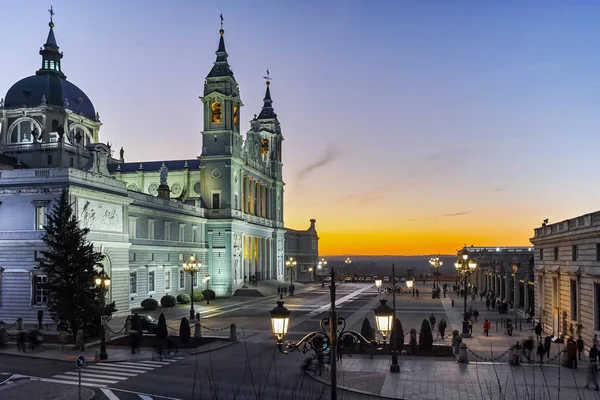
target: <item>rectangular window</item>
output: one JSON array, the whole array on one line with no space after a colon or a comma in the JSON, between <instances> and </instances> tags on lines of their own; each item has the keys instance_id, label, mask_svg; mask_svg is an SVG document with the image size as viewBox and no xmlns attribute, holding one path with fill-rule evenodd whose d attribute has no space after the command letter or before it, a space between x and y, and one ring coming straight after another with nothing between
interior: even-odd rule
<instances>
[{"instance_id":1,"label":"rectangular window","mask_svg":"<svg viewBox=\"0 0 600 400\"><path fill-rule=\"evenodd\" d=\"M155 220L148 219L148 239L154 240L154 234Z\"/></svg>"},{"instance_id":2,"label":"rectangular window","mask_svg":"<svg viewBox=\"0 0 600 400\"><path fill-rule=\"evenodd\" d=\"M192 275L192 283L195 288L198 287L198 278L197 280L198 273L196 273Z\"/></svg>"},{"instance_id":3,"label":"rectangular window","mask_svg":"<svg viewBox=\"0 0 600 400\"><path fill-rule=\"evenodd\" d=\"M558 247L554 247L554 261L558 261L559 259L559 251Z\"/></svg>"},{"instance_id":4,"label":"rectangular window","mask_svg":"<svg viewBox=\"0 0 600 400\"><path fill-rule=\"evenodd\" d=\"M234 209L238 210L238 195L237 192L234 196Z\"/></svg>"},{"instance_id":5,"label":"rectangular window","mask_svg":"<svg viewBox=\"0 0 600 400\"><path fill-rule=\"evenodd\" d=\"M544 253L543 248L540 248L540 253L539 251L540 258L539 256L540 261L543 261L544 257L543 259Z\"/></svg>"},{"instance_id":6,"label":"rectangular window","mask_svg":"<svg viewBox=\"0 0 600 400\"><path fill-rule=\"evenodd\" d=\"M192 236L191 240L194 244L195 243L197 239L196 234L197 236L197 228L199 227L195 226L192 226Z\"/></svg>"},{"instance_id":7,"label":"rectangular window","mask_svg":"<svg viewBox=\"0 0 600 400\"><path fill-rule=\"evenodd\" d=\"M578 259L578 246L576 245L572 245L572 261L577 261Z\"/></svg>"},{"instance_id":8,"label":"rectangular window","mask_svg":"<svg viewBox=\"0 0 600 400\"><path fill-rule=\"evenodd\" d=\"M179 240L180 242L184 242L185 240L185 224L180 224L179 227Z\"/></svg>"},{"instance_id":9,"label":"rectangular window","mask_svg":"<svg viewBox=\"0 0 600 400\"><path fill-rule=\"evenodd\" d=\"M44 226L46 225L47 206L43 205L39 205L35 207L35 229L38 230L44 230Z\"/></svg>"},{"instance_id":10,"label":"rectangular window","mask_svg":"<svg viewBox=\"0 0 600 400\"><path fill-rule=\"evenodd\" d=\"M38 274L34 276L34 280L33 284L34 284L33 292L34 298L33 300L35 305L43 305L47 303L48 299L48 291L46 286L47 282L47 275Z\"/></svg>"},{"instance_id":11,"label":"rectangular window","mask_svg":"<svg viewBox=\"0 0 600 400\"><path fill-rule=\"evenodd\" d=\"M129 220L129 232L130 238L134 238L133 239L137 237L136 232L137 223L136 222L136 218L134 217L130 217Z\"/></svg>"},{"instance_id":12,"label":"rectangular window","mask_svg":"<svg viewBox=\"0 0 600 400\"><path fill-rule=\"evenodd\" d=\"M185 273L183 270L179 270L179 287L180 289L184 289L185 287Z\"/></svg>"},{"instance_id":13,"label":"rectangular window","mask_svg":"<svg viewBox=\"0 0 600 400\"><path fill-rule=\"evenodd\" d=\"M74 167L74 158L72 157L70 157L70 167Z\"/></svg>"},{"instance_id":14,"label":"rectangular window","mask_svg":"<svg viewBox=\"0 0 600 400\"><path fill-rule=\"evenodd\" d=\"M578 304L577 281L575 280L570 280L570 302L571 320L573 320L577 321L578 319Z\"/></svg>"},{"instance_id":15,"label":"rectangular window","mask_svg":"<svg viewBox=\"0 0 600 400\"><path fill-rule=\"evenodd\" d=\"M130 276L129 274L130 282L130 295L136 294L137 292L137 271L130 271Z\"/></svg>"},{"instance_id":16,"label":"rectangular window","mask_svg":"<svg viewBox=\"0 0 600 400\"><path fill-rule=\"evenodd\" d=\"M169 269L165 270L164 285L165 290L170 290L171 288L171 271L172 270Z\"/></svg>"},{"instance_id":17,"label":"rectangular window","mask_svg":"<svg viewBox=\"0 0 600 400\"><path fill-rule=\"evenodd\" d=\"M596 260L599 261L600 261L600 243L596 243Z\"/></svg>"},{"instance_id":18,"label":"rectangular window","mask_svg":"<svg viewBox=\"0 0 600 400\"><path fill-rule=\"evenodd\" d=\"M220 209L220 193L213 193L212 196L212 208L215 209Z\"/></svg>"},{"instance_id":19,"label":"rectangular window","mask_svg":"<svg viewBox=\"0 0 600 400\"><path fill-rule=\"evenodd\" d=\"M52 165L53 157L52 159L52 154L48 154L47 157L47 165L50 166Z\"/></svg>"},{"instance_id":20,"label":"rectangular window","mask_svg":"<svg viewBox=\"0 0 600 400\"><path fill-rule=\"evenodd\" d=\"M155 290L155 271L148 271L148 292L154 292Z\"/></svg>"},{"instance_id":21,"label":"rectangular window","mask_svg":"<svg viewBox=\"0 0 600 400\"><path fill-rule=\"evenodd\" d=\"M171 222L165 222L164 233L164 240L169 241L171 240Z\"/></svg>"}]
</instances>

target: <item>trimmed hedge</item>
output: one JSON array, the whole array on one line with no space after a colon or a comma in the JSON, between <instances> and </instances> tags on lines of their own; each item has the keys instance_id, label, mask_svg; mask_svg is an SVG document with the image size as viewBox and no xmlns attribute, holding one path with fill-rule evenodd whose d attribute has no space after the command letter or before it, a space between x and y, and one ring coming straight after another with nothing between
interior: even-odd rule
<instances>
[{"instance_id":1,"label":"trimmed hedge","mask_svg":"<svg viewBox=\"0 0 600 400\"><path fill-rule=\"evenodd\" d=\"M179 337L182 342L186 343L190 341L190 326L189 322L187 318L183 317L181 320L179 333Z\"/></svg>"},{"instance_id":2,"label":"trimmed hedge","mask_svg":"<svg viewBox=\"0 0 600 400\"><path fill-rule=\"evenodd\" d=\"M187 294L180 294L176 296L177 303L182 304L186 304L190 303L191 300L189 295Z\"/></svg>"},{"instance_id":3,"label":"trimmed hedge","mask_svg":"<svg viewBox=\"0 0 600 400\"><path fill-rule=\"evenodd\" d=\"M204 297L202 293L200 292L194 292L194 302L200 302L204 300Z\"/></svg>"},{"instance_id":4,"label":"trimmed hedge","mask_svg":"<svg viewBox=\"0 0 600 400\"><path fill-rule=\"evenodd\" d=\"M144 310L151 311L156 310L158 307L158 301L152 298L150 298L143 300L141 303L141 305Z\"/></svg>"},{"instance_id":5,"label":"trimmed hedge","mask_svg":"<svg viewBox=\"0 0 600 400\"><path fill-rule=\"evenodd\" d=\"M176 299L174 296L170 295L166 295L161 298L160 302L162 306L163 307L167 308L174 307L176 304Z\"/></svg>"},{"instance_id":6,"label":"trimmed hedge","mask_svg":"<svg viewBox=\"0 0 600 400\"><path fill-rule=\"evenodd\" d=\"M211 300L215 300L216 296L214 291L209 289L202 291L203 298L206 299Z\"/></svg>"}]
</instances>

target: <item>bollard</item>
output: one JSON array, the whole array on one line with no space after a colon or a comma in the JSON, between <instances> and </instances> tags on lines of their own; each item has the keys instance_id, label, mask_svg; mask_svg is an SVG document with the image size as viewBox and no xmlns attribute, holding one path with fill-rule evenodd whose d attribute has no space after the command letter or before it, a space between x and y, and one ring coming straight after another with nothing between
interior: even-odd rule
<instances>
[{"instance_id":1,"label":"bollard","mask_svg":"<svg viewBox=\"0 0 600 400\"><path fill-rule=\"evenodd\" d=\"M457 348L459 343L458 338L459 338L459 334L458 330L453 330L452 333L452 344L451 344L453 351L454 354L457 354L458 352Z\"/></svg>"},{"instance_id":2,"label":"bollard","mask_svg":"<svg viewBox=\"0 0 600 400\"><path fill-rule=\"evenodd\" d=\"M195 317L197 322L200 322L200 314L198 311L195 315Z\"/></svg>"},{"instance_id":3,"label":"bollard","mask_svg":"<svg viewBox=\"0 0 600 400\"><path fill-rule=\"evenodd\" d=\"M105 341L106 343L110 342L111 338L111 334L110 330L108 326L105 326L104 333Z\"/></svg>"},{"instance_id":4,"label":"bollard","mask_svg":"<svg viewBox=\"0 0 600 400\"><path fill-rule=\"evenodd\" d=\"M200 339L202 338L201 327L200 322L196 322L195 326L194 327L194 338L196 339Z\"/></svg>"},{"instance_id":5,"label":"bollard","mask_svg":"<svg viewBox=\"0 0 600 400\"><path fill-rule=\"evenodd\" d=\"M24 330L23 320L20 316L17 320L17 329L20 331Z\"/></svg>"},{"instance_id":6,"label":"bollard","mask_svg":"<svg viewBox=\"0 0 600 400\"><path fill-rule=\"evenodd\" d=\"M127 319L125 325L125 335L129 335L131 330L131 319Z\"/></svg>"},{"instance_id":7,"label":"bollard","mask_svg":"<svg viewBox=\"0 0 600 400\"><path fill-rule=\"evenodd\" d=\"M466 344L462 343L461 342L459 346L458 362L461 363L468 363L467 348Z\"/></svg>"},{"instance_id":8,"label":"bollard","mask_svg":"<svg viewBox=\"0 0 600 400\"><path fill-rule=\"evenodd\" d=\"M236 328L236 324L233 324L233 322L230 326L230 333L229 340L232 341L237 341L237 335Z\"/></svg>"}]
</instances>

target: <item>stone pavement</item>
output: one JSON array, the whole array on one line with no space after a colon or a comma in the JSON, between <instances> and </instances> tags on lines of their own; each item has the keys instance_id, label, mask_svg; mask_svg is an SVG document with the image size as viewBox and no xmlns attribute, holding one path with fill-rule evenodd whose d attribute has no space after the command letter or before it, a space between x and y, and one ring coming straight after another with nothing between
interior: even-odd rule
<instances>
[{"instance_id":1,"label":"stone pavement","mask_svg":"<svg viewBox=\"0 0 600 400\"><path fill-rule=\"evenodd\" d=\"M0 384L0 398L4 400L30 400L34 399L57 400L70 400L74 399L89 400L95 396L95 392L91 389L84 387L81 388L81 397L78 397L79 388L69 385L31 380L28 378L20 380L17 377L10 380L11 384Z\"/></svg>"},{"instance_id":2,"label":"stone pavement","mask_svg":"<svg viewBox=\"0 0 600 400\"><path fill-rule=\"evenodd\" d=\"M473 362L466 364L459 364L455 361L435 360L428 358L412 359L400 357L400 374L389 373L390 356L377 356L372 360L356 354L351 358L346 357L338 365L338 388L377 397L413 400L486 400L509 399L577 400L600 399L599 393L585 387L589 369L586 363L575 370L553 365L525 364L515 367L510 366L506 363L495 363ZM329 385L328 372L313 377Z\"/></svg>"}]
</instances>

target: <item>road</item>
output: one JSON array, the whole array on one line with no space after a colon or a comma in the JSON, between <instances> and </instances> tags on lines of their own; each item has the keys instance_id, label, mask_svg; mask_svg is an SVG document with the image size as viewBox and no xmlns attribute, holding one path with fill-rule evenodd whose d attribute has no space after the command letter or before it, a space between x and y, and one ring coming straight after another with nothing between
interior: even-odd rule
<instances>
[{"instance_id":1,"label":"road","mask_svg":"<svg viewBox=\"0 0 600 400\"><path fill-rule=\"evenodd\" d=\"M234 323L238 326L239 342L217 351L194 355L184 352L166 357L163 361L139 361L128 363L106 363L85 366L82 370L83 382L96 391L96 399L122 400L133 399L281 399L312 399L329 398L329 388L304 375L300 368L307 355L297 352L287 355L280 353L275 344L270 325L269 312L276 304L276 296L265 298L236 298L202 316L202 324L216 328ZM310 331L318 330L320 319L328 317L329 303L329 289L318 286L311 286L308 291L284 298L286 307L292 311L288 339L297 340ZM364 317L374 321L373 309L377 306L379 298L388 298L391 306L391 295L379 294L373 284L344 283L337 286L336 306L340 316L347 320L347 329L360 330ZM77 384L77 371L71 363L16 357L1 357L0 362L0 372L26 375L44 378L52 382L65 382ZM419 287L421 294L419 299L406 295L397 295L397 315L400 319L406 333L411 328L420 329L421 321L433 312L438 320L442 317L443 308L438 300L432 300L428 285ZM339 398L356 399L370 397L351 394Z\"/></svg>"}]
</instances>

